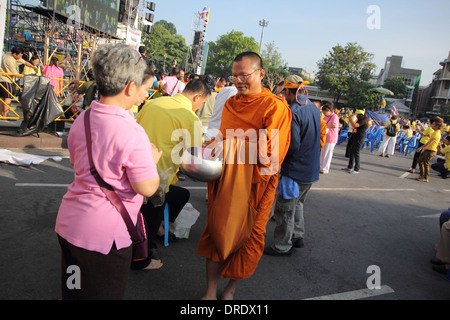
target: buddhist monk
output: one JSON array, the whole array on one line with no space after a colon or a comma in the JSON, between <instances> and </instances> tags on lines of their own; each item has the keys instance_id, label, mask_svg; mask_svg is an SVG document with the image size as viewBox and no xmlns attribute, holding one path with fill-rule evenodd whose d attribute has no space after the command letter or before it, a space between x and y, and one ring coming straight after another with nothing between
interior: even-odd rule
<instances>
[{"instance_id":1,"label":"buddhist monk","mask_svg":"<svg viewBox=\"0 0 450 320\"><path fill-rule=\"evenodd\" d=\"M223 170L221 178L217 181L208 183L208 215L206 225L198 245L197 254L206 258L207 289L203 299L217 300L217 289L219 277L230 279L221 296L225 301L233 299L238 282L251 276L255 270L264 250L264 235L272 206L278 181L277 175L290 144L291 111L283 100L272 93L261 84L265 74L260 56L252 52L246 52L238 55L233 62L231 80L239 92L227 100L223 109L220 131L212 143L221 146L223 151Z\"/></svg>"}]
</instances>

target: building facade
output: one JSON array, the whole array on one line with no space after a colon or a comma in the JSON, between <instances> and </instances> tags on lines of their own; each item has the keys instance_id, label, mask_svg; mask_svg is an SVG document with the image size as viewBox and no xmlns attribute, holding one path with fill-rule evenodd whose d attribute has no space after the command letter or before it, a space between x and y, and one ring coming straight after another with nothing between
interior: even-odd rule
<instances>
[{"instance_id":1,"label":"building facade","mask_svg":"<svg viewBox=\"0 0 450 320\"><path fill-rule=\"evenodd\" d=\"M436 82L434 89L435 89L432 94L431 99L432 110L435 112L441 112L444 107L449 107L450 97L450 51L448 57L443 61L439 64L443 67L434 74L433 82Z\"/></svg>"},{"instance_id":2,"label":"building facade","mask_svg":"<svg viewBox=\"0 0 450 320\"><path fill-rule=\"evenodd\" d=\"M390 77L395 76L403 77L407 90L406 98L405 99L406 103L411 109L413 111L416 109L417 99L419 91L419 86L421 78L422 71L415 69L405 68L402 66L403 60L403 56L396 56L395 55L386 58L385 65L384 69L381 70L377 81L377 86L382 86L386 80Z\"/></svg>"},{"instance_id":3,"label":"building facade","mask_svg":"<svg viewBox=\"0 0 450 320\"><path fill-rule=\"evenodd\" d=\"M316 81L315 80L315 75L316 74L307 72L305 69L301 68L293 67L289 67L288 70L289 73L293 75L297 75L302 76L302 75L312 82ZM306 80L305 78L304 80Z\"/></svg>"},{"instance_id":4,"label":"building facade","mask_svg":"<svg viewBox=\"0 0 450 320\"><path fill-rule=\"evenodd\" d=\"M441 68L434 72L431 84L426 87L421 87L418 104L418 108L416 114L419 116L425 116L430 117L438 115L441 116L448 117L450 112L450 51L448 57L444 61L440 62Z\"/></svg>"}]
</instances>

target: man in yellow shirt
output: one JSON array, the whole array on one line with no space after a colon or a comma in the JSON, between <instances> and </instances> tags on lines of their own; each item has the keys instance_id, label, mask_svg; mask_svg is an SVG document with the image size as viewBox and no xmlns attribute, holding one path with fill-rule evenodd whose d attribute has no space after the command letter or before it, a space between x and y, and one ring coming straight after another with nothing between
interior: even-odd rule
<instances>
[{"instance_id":1,"label":"man in yellow shirt","mask_svg":"<svg viewBox=\"0 0 450 320\"><path fill-rule=\"evenodd\" d=\"M135 120L145 129L150 141L163 153L157 165L158 172L162 173L171 168L172 172L168 179L168 185L165 191L165 204L161 206L155 206L149 201L141 207L141 211L147 223L149 236L149 259L133 265L132 269L140 269L145 268L152 269L162 265L156 253L156 245L154 241L164 235L165 230L162 225L165 205L169 207L169 221L174 222L177 216L189 199L190 195L188 190L174 185L177 181L176 174L180 166L180 160L183 150L190 147L202 146L203 130L200 120L194 112L207 100L214 88L214 83L211 84L202 79L194 79L188 83L182 93L178 93L173 96L160 97L148 100L137 115Z\"/></svg>"},{"instance_id":2,"label":"man in yellow shirt","mask_svg":"<svg viewBox=\"0 0 450 320\"><path fill-rule=\"evenodd\" d=\"M17 46L11 50L11 54L7 54L3 55L0 72L4 73L13 74L19 74L17 67L22 64L31 68L37 72L37 68L29 62L26 61L22 58L24 51L23 47ZM11 102L12 97L13 83L14 76L4 74L0 74L0 97L2 104L2 108L0 109L2 117L7 117L9 110L9 106Z\"/></svg>"},{"instance_id":3,"label":"man in yellow shirt","mask_svg":"<svg viewBox=\"0 0 450 320\"><path fill-rule=\"evenodd\" d=\"M417 124L416 130L421 136L421 138L419 142L418 147L415 152L410 170L407 171L414 174L420 156L422 151L421 152L421 148L419 152L419 148L426 144L429 140L430 138L430 134L435 130L433 130L430 125L429 127L425 129L418 121ZM431 120L431 125L435 121L442 121L443 123L443 119L439 117L437 117Z\"/></svg>"},{"instance_id":4,"label":"man in yellow shirt","mask_svg":"<svg viewBox=\"0 0 450 320\"><path fill-rule=\"evenodd\" d=\"M406 136L406 141L408 141L412 138L413 134L413 130L409 127L411 126L405 125L403 128L404 130L402 134L402 138L404 136Z\"/></svg>"},{"instance_id":5,"label":"man in yellow shirt","mask_svg":"<svg viewBox=\"0 0 450 320\"><path fill-rule=\"evenodd\" d=\"M446 147L437 152L437 153L445 156L445 161L443 161L439 159L437 163L432 164L431 167L433 170L438 171L443 179L446 179L450 173L450 136L448 136L444 139L444 143Z\"/></svg>"},{"instance_id":6,"label":"man in yellow shirt","mask_svg":"<svg viewBox=\"0 0 450 320\"><path fill-rule=\"evenodd\" d=\"M419 152L423 151L419 158L418 162L420 169L420 176L416 179L423 182L428 182L430 163L431 159L435 156L441 137L441 132L440 130L444 122L436 120L430 125L434 132L431 133L429 141L424 145L418 148L417 151Z\"/></svg>"}]
</instances>

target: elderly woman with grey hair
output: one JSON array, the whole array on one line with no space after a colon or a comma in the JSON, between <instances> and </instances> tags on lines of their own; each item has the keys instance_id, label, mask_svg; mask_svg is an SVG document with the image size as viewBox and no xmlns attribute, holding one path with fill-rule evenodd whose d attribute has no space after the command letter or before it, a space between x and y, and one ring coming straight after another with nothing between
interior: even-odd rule
<instances>
[{"instance_id":1,"label":"elderly woman with grey hair","mask_svg":"<svg viewBox=\"0 0 450 320\"><path fill-rule=\"evenodd\" d=\"M91 173L87 147L84 120L87 110L75 120L71 128L68 139L68 148L70 152L70 160L75 172L74 178L62 200L56 221L55 229L62 251L62 291L63 299L123 299L132 258L132 242L125 223L121 215L107 198ZM158 189L159 179L156 166L161 154L150 142L144 130L128 112L133 105L138 105L143 102L153 81L153 75L140 54L126 44L100 46L94 53L92 61L93 69L100 97L98 101L93 101L90 106L90 120L93 164L103 180L112 186L126 208L133 222L136 223L143 196L149 197Z\"/></svg>"}]
</instances>

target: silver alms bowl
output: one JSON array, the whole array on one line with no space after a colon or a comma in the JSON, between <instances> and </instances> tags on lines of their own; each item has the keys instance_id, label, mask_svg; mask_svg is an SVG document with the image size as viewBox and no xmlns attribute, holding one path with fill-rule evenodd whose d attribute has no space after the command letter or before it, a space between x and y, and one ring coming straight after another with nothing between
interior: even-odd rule
<instances>
[{"instance_id":1,"label":"silver alms bowl","mask_svg":"<svg viewBox=\"0 0 450 320\"><path fill-rule=\"evenodd\" d=\"M219 179L222 173L222 161L219 159L214 159L210 154L211 149L200 147L193 147L185 150L181 158L181 167L184 173L191 178L200 181L204 182L215 181Z\"/></svg>"}]
</instances>

